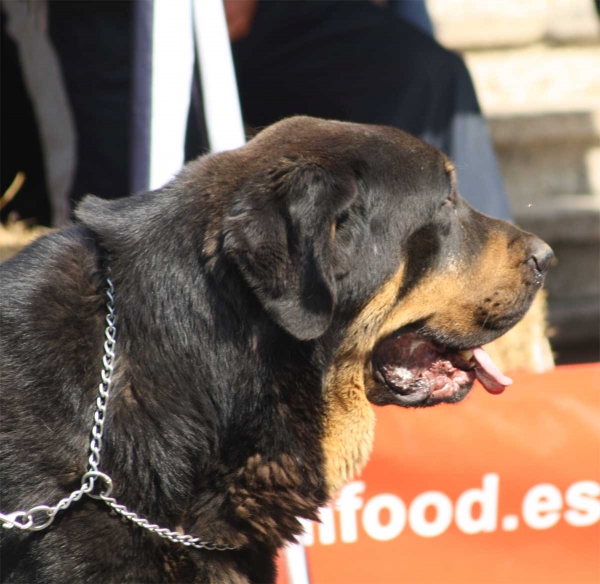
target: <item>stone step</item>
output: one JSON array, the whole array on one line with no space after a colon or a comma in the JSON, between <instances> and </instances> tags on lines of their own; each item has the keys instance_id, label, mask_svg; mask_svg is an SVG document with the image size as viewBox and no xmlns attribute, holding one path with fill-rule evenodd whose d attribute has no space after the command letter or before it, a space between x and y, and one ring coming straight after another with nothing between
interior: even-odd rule
<instances>
[{"instance_id":1,"label":"stone step","mask_svg":"<svg viewBox=\"0 0 600 584\"><path fill-rule=\"evenodd\" d=\"M544 201L537 205L515 212L515 220L520 227L536 234L547 241L552 243L561 242L573 244L595 243L600 245L600 195L565 195Z\"/></svg>"},{"instance_id":2,"label":"stone step","mask_svg":"<svg viewBox=\"0 0 600 584\"><path fill-rule=\"evenodd\" d=\"M553 332L553 345L563 347L573 343L597 343L600 336L600 196L570 195L547 200L515 215L519 226L540 236L552 246L557 259L548 274L546 284L548 295L548 319Z\"/></svg>"},{"instance_id":3,"label":"stone step","mask_svg":"<svg viewBox=\"0 0 600 584\"><path fill-rule=\"evenodd\" d=\"M488 117L533 114L546 114L572 112L582 113L600 110L600 43L592 46L567 46L553 47L546 45L537 45L524 48L465 53L465 59L473 77L483 111Z\"/></svg>"},{"instance_id":4,"label":"stone step","mask_svg":"<svg viewBox=\"0 0 600 584\"><path fill-rule=\"evenodd\" d=\"M598 330L600 321L600 298L596 297L580 298L576 303L568 300L550 300L548 314L549 331L551 338L551 344L558 349L572 345L597 345L599 336Z\"/></svg>"},{"instance_id":5,"label":"stone step","mask_svg":"<svg viewBox=\"0 0 600 584\"><path fill-rule=\"evenodd\" d=\"M544 200L559 197L565 192L600 193L600 109L596 111L569 111L558 113L536 113L496 116L489 119L490 127L508 195L513 209L517 213L526 212L530 205L534 205Z\"/></svg>"},{"instance_id":6,"label":"stone step","mask_svg":"<svg viewBox=\"0 0 600 584\"><path fill-rule=\"evenodd\" d=\"M561 112L547 112L547 111L507 114L488 115L487 118L496 147L527 147L548 145L552 143L556 146L578 144L583 146L590 145L600 142L600 102L597 110L591 109L577 111L573 109Z\"/></svg>"},{"instance_id":7,"label":"stone step","mask_svg":"<svg viewBox=\"0 0 600 584\"><path fill-rule=\"evenodd\" d=\"M488 119L511 203L515 210L519 211L548 197L554 197L566 192L600 193L600 44L592 46L568 46L554 47L539 45L523 48L466 53L465 58L473 77L484 113Z\"/></svg>"},{"instance_id":8,"label":"stone step","mask_svg":"<svg viewBox=\"0 0 600 584\"><path fill-rule=\"evenodd\" d=\"M520 46L537 42L579 43L594 41L600 36L600 22L595 11L593 0L426 0L436 31L436 37L447 47L458 50L473 49L487 49L495 47Z\"/></svg>"},{"instance_id":9,"label":"stone step","mask_svg":"<svg viewBox=\"0 0 600 584\"><path fill-rule=\"evenodd\" d=\"M496 151L512 209L516 213L522 213L543 201L559 197L565 192L571 192L587 194L600 194L600 138L595 138L594 142L587 142L583 140L541 141L535 144L524 144L518 141L511 145L500 141L496 142Z\"/></svg>"}]
</instances>

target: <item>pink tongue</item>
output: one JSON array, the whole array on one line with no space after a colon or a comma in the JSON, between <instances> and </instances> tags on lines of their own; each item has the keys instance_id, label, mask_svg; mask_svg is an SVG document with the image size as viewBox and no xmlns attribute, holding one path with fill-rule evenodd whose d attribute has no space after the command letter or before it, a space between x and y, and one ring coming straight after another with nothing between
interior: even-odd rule
<instances>
[{"instance_id":1,"label":"pink tongue","mask_svg":"<svg viewBox=\"0 0 600 584\"><path fill-rule=\"evenodd\" d=\"M481 347L473 348L473 355L478 364L475 368L475 372L478 380L489 393L494 394L499 394L503 392L507 386L512 384L513 380L502 373L489 356Z\"/></svg>"}]
</instances>

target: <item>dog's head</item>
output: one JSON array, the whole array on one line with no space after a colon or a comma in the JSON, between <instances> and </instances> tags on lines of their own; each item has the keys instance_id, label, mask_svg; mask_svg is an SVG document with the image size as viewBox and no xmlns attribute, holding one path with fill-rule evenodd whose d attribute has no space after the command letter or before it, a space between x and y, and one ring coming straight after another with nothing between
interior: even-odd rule
<instances>
[{"instance_id":1,"label":"dog's head","mask_svg":"<svg viewBox=\"0 0 600 584\"><path fill-rule=\"evenodd\" d=\"M198 509L189 512L202 523L197 531L235 542L246 536L277 544L299 532L296 516L308 517L362 467L371 451L374 427L373 404L420 407L462 400L477 377L490 392L499 393L508 381L479 347L503 334L523 316L543 282L553 252L535 236L474 211L459 195L452 163L436 149L396 129L297 117L282 121L261 132L243 148L198 159L162 190L110 202L88 197L78 209L79 218L100 237L111 263L118 301L121 354L128 364L129 387L142 387L159 412L176 389L182 404L177 414L203 434L214 427L214 452L202 459L206 471ZM161 348L148 360L147 343L139 342L140 322ZM224 498L229 501L232 521L228 532L216 515ZM138 287L150 290L138 298Z\"/></svg>"},{"instance_id":2,"label":"dog's head","mask_svg":"<svg viewBox=\"0 0 600 584\"><path fill-rule=\"evenodd\" d=\"M369 402L380 405L425 406L462 400L477 377L490 393L500 393L508 382L479 347L505 333L522 318L542 284L553 252L537 237L475 211L460 197L452 164L440 151L396 129L293 117L268 128L237 153L246 166L246 178L236 186L220 231L223 252L234 262L270 318L297 340L319 343L331 349L331 361L325 377L326 424L325 437L328 483L333 492L363 464L370 448L373 421Z\"/></svg>"}]
</instances>

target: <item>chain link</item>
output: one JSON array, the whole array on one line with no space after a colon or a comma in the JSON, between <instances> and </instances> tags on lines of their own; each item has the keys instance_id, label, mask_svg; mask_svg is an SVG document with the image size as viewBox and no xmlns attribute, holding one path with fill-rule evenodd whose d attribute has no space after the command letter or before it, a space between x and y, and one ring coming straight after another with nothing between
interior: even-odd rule
<instances>
[{"instance_id":1,"label":"chain link","mask_svg":"<svg viewBox=\"0 0 600 584\"><path fill-rule=\"evenodd\" d=\"M145 518L139 516L135 513L128 510L124 505L118 504L114 498L101 495L101 499L117 513L139 526L163 538L188 547L194 547L198 549L206 549L212 551L218 551L233 550L237 547L224 544L216 544L200 540L198 537L191 536L167 529L151 523Z\"/></svg>"},{"instance_id":2,"label":"chain link","mask_svg":"<svg viewBox=\"0 0 600 584\"><path fill-rule=\"evenodd\" d=\"M91 433L89 465L90 471L83 476L90 481L93 488L96 477L93 473L98 471L100 460L100 452L102 445L102 441L107 404L112 384L112 375L114 368L116 341L116 321L114 297L114 286L111 278L107 276L106 281L108 286L106 291L107 299L106 306L107 310L104 349L104 354L102 359L103 367L101 374L101 382L98 388L98 396L96 400L96 410L94 414L94 423Z\"/></svg>"},{"instance_id":3,"label":"chain link","mask_svg":"<svg viewBox=\"0 0 600 584\"><path fill-rule=\"evenodd\" d=\"M104 349L102 360L101 383L99 384L90 443L89 470L82 476L81 487L62 499L55 506L41 505L34 506L28 511L19 511L8 514L0 514L0 523L4 529L17 528L21 530L39 531L45 529L51 525L59 511L65 510L73 503L80 500L84 494L90 497L104 501L110 508L136 525L174 543L179 543L185 546L214 551L236 550L235 546L207 542L193 536L162 528L131 511L111 497L113 482L109 476L99 470L101 449L108 402L112 385L112 377L116 355L116 320L114 288L111 278L107 276L106 303L107 310ZM104 485L98 494L94 493L97 480Z\"/></svg>"}]
</instances>

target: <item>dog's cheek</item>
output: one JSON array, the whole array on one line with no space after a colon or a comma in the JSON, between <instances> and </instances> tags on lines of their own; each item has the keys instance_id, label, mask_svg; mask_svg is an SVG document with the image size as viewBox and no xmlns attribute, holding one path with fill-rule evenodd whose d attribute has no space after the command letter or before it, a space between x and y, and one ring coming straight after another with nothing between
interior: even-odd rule
<instances>
[{"instance_id":1,"label":"dog's cheek","mask_svg":"<svg viewBox=\"0 0 600 584\"><path fill-rule=\"evenodd\" d=\"M484 246L475 254L456 254L440 269L429 269L408 291L390 313L380 331L382 338L407 325L421 321L426 322L426 330L440 342L466 346L476 346L490 342L502 334L517 322L532 300L537 289L527 280L527 272L524 268L525 253L517 246L512 246L504 233L489 233Z\"/></svg>"}]
</instances>

